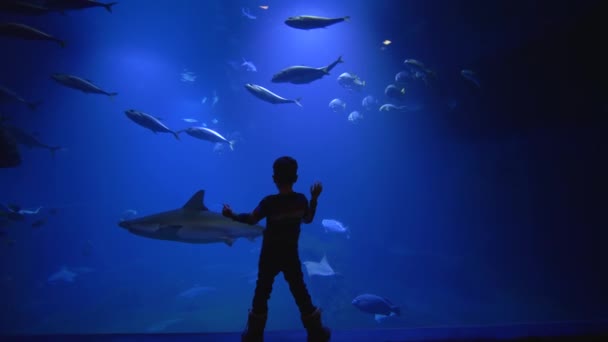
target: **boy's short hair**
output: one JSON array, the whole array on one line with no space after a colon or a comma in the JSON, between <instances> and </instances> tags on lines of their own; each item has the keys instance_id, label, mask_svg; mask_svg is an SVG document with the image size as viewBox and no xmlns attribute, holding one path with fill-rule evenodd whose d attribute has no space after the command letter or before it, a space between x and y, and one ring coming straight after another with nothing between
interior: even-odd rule
<instances>
[{"instance_id":1,"label":"boy's short hair","mask_svg":"<svg viewBox=\"0 0 608 342\"><path fill-rule=\"evenodd\" d=\"M288 156L284 156L276 159L273 165L273 178L277 184L294 184L297 180L297 176L298 165L297 161L293 158Z\"/></svg>"}]
</instances>

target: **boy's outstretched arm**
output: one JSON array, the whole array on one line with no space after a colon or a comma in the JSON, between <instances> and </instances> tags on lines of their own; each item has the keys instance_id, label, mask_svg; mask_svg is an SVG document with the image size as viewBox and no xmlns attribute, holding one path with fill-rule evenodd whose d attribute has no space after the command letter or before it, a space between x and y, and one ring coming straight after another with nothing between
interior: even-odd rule
<instances>
[{"instance_id":1,"label":"boy's outstretched arm","mask_svg":"<svg viewBox=\"0 0 608 342\"><path fill-rule=\"evenodd\" d=\"M319 197L322 191L322 184L319 182L317 182L312 185L310 189L311 195L311 199L307 207L306 213L303 218L303 222L308 224L312 222L314 218L316 211L318 197Z\"/></svg>"},{"instance_id":2,"label":"boy's outstretched arm","mask_svg":"<svg viewBox=\"0 0 608 342\"><path fill-rule=\"evenodd\" d=\"M224 204L222 211L223 216L230 218L238 222L253 225L257 224L260 220L264 218L264 215L261 209L261 205L255 208L252 213L235 214L232 210L230 206L226 204Z\"/></svg>"}]
</instances>

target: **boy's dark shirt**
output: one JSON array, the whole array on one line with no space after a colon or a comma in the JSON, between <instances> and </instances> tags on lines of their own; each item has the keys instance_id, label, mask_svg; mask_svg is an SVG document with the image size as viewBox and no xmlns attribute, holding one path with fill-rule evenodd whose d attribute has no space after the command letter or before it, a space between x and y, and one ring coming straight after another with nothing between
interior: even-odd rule
<instances>
[{"instance_id":1,"label":"boy's dark shirt","mask_svg":"<svg viewBox=\"0 0 608 342\"><path fill-rule=\"evenodd\" d=\"M297 247L300 231L301 222L308 223L312 222L315 212L316 203L309 205L308 201L304 194L294 192L289 193L270 195L261 200L259 204L251 214L244 214L236 215L234 219L244 223L255 224L266 217L266 228L264 231L264 238L263 245L267 246L272 245L284 247Z\"/></svg>"}]
</instances>

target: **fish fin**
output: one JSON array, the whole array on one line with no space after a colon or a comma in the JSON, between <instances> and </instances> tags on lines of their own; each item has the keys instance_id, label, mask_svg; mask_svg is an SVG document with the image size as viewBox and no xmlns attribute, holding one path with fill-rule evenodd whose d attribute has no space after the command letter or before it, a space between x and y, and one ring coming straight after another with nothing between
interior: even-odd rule
<instances>
[{"instance_id":1,"label":"fish fin","mask_svg":"<svg viewBox=\"0 0 608 342\"><path fill-rule=\"evenodd\" d=\"M230 146L231 151L234 151L234 145L236 142L235 140L231 140L227 143L229 143L229 148Z\"/></svg>"},{"instance_id":2,"label":"fish fin","mask_svg":"<svg viewBox=\"0 0 608 342\"><path fill-rule=\"evenodd\" d=\"M326 254L324 254L324 255L319 263L322 264L329 265L328 261L327 260Z\"/></svg>"},{"instance_id":3,"label":"fish fin","mask_svg":"<svg viewBox=\"0 0 608 342\"><path fill-rule=\"evenodd\" d=\"M302 107L303 107L301 103L300 104L301 98L298 98L294 100L294 103L299 106Z\"/></svg>"},{"instance_id":4,"label":"fish fin","mask_svg":"<svg viewBox=\"0 0 608 342\"><path fill-rule=\"evenodd\" d=\"M324 67L320 70L326 75L330 75L330 74L327 67Z\"/></svg>"},{"instance_id":5,"label":"fish fin","mask_svg":"<svg viewBox=\"0 0 608 342\"><path fill-rule=\"evenodd\" d=\"M208 211L208 209L204 204L204 200L205 190L199 190L194 194L182 208L187 210L202 211Z\"/></svg>"},{"instance_id":6,"label":"fish fin","mask_svg":"<svg viewBox=\"0 0 608 342\"><path fill-rule=\"evenodd\" d=\"M344 63L344 59L343 61L342 56L339 56L338 61L337 59L336 63Z\"/></svg>"},{"instance_id":7,"label":"fish fin","mask_svg":"<svg viewBox=\"0 0 608 342\"><path fill-rule=\"evenodd\" d=\"M179 132L172 131L171 132L175 137L177 140L180 140L178 133Z\"/></svg>"},{"instance_id":8,"label":"fish fin","mask_svg":"<svg viewBox=\"0 0 608 342\"><path fill-rule=\"evenodd\" d=\"M117 4L119 3L117 2L111 2L113 3L108 3L103 5L106 10L111 13L112 13L112 6L116 5Z\"/></svg>"},{"instance_id":9,"label":"fish fin","mask_svg":"<svg viewBox=\"0 0 608 342\"><path fill-rule=\"evenodd\" d=\"M224 243L230 247L232 247L233 243L234 243L234 239L230 238L225 238L223 241Z\"/></svg>"},{"instance_id":10,"label":"fish fin","mask_svg":"<svg viewBox=\"0 0 608 342\"><path fill-rule=\"evenodd\" d=\"M406 91L405 88L402 88L400 92L401 94L405 94Z\"/></svg>"},{"instance_id":11,"label":"fish fin","mask_svg":"<svg viewBox=\"0 0 608 342\"><path fill-rule=\"evenodd\" d=\"M27 103L27 107L28 106L30 110L36 110L39 105L43 103L43 101L37 101L33 102Z\"/></svg>"},{"instance_id":12,"label":"fish fin","mask_svg":"<svg viewBox=\"0 0 608 342\"><path fill-rule=\"evenodd\" d=\"M346 16L342 19L345 19L343 20L347 22L350 21L350 16Z\"/></svg>"}]
</instances>

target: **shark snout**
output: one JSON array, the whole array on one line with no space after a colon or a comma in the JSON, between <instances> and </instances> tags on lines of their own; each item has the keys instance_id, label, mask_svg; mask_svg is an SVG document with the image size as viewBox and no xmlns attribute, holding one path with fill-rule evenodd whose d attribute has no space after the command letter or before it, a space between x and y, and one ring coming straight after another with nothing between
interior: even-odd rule
<instances>
[{"instance_id":1,"label":"shark snout","mask_svg":"<svg viewBox=\"0 0 608 342\"><path fill-rule=\"evenodd\" d=\"M127 229L131 228L130 227L127 221L123 220L122 220L120 221L119 221L118 225L123 228Z\"/></svg>"}]
</instances>

